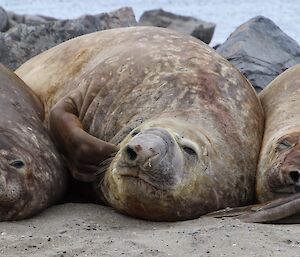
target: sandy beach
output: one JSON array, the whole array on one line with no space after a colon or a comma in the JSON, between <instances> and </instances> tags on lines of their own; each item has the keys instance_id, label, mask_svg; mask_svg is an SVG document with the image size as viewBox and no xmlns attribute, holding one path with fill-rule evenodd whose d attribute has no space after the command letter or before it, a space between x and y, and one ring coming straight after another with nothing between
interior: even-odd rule
<instances>
[{"instance_id":1,"label":"sandy beach","mask_svg":"<svg viewBox=\"0 0 300 257\"><path fill-rule=\"evenodd\" d=\"M228 218L219 219L208 217L204 217L189 221L169 223L161 222L150 222L131 218L117 213L109 207L91 204L69 203L52 207L40 214L30 219L14 222L0 222L0 256L23 256L56 256L156 256L190 256L248 256L262 257L271 256L299 256L300 252L300 225L277 225L244 223L236 219Z\"/></svg>"}]
</instances>

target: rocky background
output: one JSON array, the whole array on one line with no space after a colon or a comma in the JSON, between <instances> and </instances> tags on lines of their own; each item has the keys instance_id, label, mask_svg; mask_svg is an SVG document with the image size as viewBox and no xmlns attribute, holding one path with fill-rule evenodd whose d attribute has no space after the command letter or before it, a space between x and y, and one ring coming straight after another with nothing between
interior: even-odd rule
<instances>
[{"instance_id":1,"label":"rocky background","mask_svg":"<svg viewBox=\"0 0 300 257\"><path fill-rule=\"evenodd\" d=\"M216 24L196 19L192 17L177 15L160 9L147 11L143 14L138 22L136 21L133 9L129 7L125 7L109 13L103 13L96 15L84 15L75 19L62 20L38 15L22 15L7 11L0 7L0 61L4 64L12 69L16 69L27 60L36 55L52 47L69 39L85 34L97 31L119 27L136 26L154 26L168 28L189 34L209 44L213 36ZM222 45L213 46L218 52L226 58L244 74L250 81L257 92L261 91L267 84L286 69L300 62L300 47L298 43L282 31L279 27L266 17L259 16L251 19L238 27Z\"/></svg>"}]
</instances>

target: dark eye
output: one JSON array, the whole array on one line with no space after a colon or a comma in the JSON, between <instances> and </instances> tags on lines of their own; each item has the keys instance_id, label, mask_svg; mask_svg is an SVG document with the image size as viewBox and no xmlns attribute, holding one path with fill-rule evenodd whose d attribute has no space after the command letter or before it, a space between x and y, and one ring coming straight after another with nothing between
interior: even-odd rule
<instances>
[{"instance_id":1,"label":"dark eye","mask_svg":"<svg viewBox=\"0 0 300 257\"><path fill-rule=\"evenodd\" d=\"M133 137L140 133L141 132L137 130L133 132L131 134L132 138Z\"/></svg>"},{"instance_id":2,"label":"dark eye","mask_svg":"<svg viewBox=\"0 0 300 257\"><path fill-rule=\"evenodd\" d=\"M25 166L23 165L25 165L23 161L19 160L16 160L12 162L9 164L15 168L19 169L23 167Z\"/></svg>"},{"instance_id":3,"label":"dark eye","mask_svg":"<svg viewBox=\"0 0 300 257\"><path fill-rule=\"evenodd\" d=\"M182 148L187 154L192 155L197 155L197 154L194 149L190 148L192 147L185 146Z\"/></svg>"}]
</instances>

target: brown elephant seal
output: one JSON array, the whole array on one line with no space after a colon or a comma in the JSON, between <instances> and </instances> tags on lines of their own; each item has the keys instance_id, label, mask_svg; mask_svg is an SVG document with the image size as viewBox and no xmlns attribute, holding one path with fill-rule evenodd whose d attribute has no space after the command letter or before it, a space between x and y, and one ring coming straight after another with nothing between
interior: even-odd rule
<instances>
[{"instance_id":1,"label":"brown elephant seal","mask_svg":"<svg viewBox=\"0 0 300 257\"><path fill-rule=\"evenodd\" d=\"M29 217L39 212L57 201L62 195L66 187L66 173L63 163L42 122L43 112L43 105L30 89L12 72L0 64L0 107L1 111L0 120L0 221L11 220L16 220Z\"/></svg>"},{"instance_id":2,"label":"brown elephant seal","mask_svg":"<svg viewBox=\"0 0 300 257\"><path fill-rule=\"evenodd\" d=\"M280 75L269 84L260 94L260 98L265 114L266 119L265 124L265 129L261 151L259 159L257 174L257 183L256 190L258 202L263 203L280 198L280 199L259 208L248 220L258 222L269 222L282 219L298 213L300 213L300 200L295 193L300 192L300 94L300 65L296 65Z\"/></svg>"},{"instance_id":3,"label":"brown elephant seal","mask_svg":"<svg viewBox=\"0 0 300 257\"><path fill-rule=\"evenodd\" d=\"M98 32L73 39L49 50L33 58L19 68L16 72L43 100L50 129L68 160L73 176L85 181L94 181L94 188L99 197L122 213L150 220L182 220L195 218L205 213L229 206L237 206L251 203L254 198L254 187L256 166L263 130L263 112L256 93L246 79L228 62L205 44L194 38L171 30L151 27L132 27ZM112 144L118 145L119 150L113 159L117 147ZM97 177L93 172L98 169Z\"/></svg>"}]
</instances>

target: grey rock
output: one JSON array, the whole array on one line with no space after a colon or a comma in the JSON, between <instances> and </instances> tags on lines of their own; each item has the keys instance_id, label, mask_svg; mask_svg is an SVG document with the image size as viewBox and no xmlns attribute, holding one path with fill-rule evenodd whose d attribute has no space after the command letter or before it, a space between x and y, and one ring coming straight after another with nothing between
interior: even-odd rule
<instances>
[{"instance_id":1,"label":"grey rock","mask_svg":"<svg viewBox=\"0 0 300 257\"><path fill-rule=\"evenodd\" d=\"M189 34L199 39L208 44L211 40L215 29L215 24L196 19L192 17L186 16L177 15L169 12L167 12L161 9L155 9L157 10L152 10L144 12L139 21L139 26L153 26L167 28L179 31L184 33Z\"/></svg>"},{"instance_id":2,"label":"grey rock","mask_svg":"<svg viewBox=\"0 0 300 257\"><path fill-rule=\"evenodd\" d=\"M258 16L251 19L237 28L223 44L218 47L216 51L218 52L226 58L244 74L252 84L258 93L277 76L285 70L290 67L300 63L300 45L286 34L268 18L262 16Z\"/></svg>"},{"instance_id":3,"label":"grey rock","mask_svg":"<svg viewBox=\"0 0 300 257\"><path fill-rule=\"evenodd\" d=\"M135 17L132 8L125 7L113 12L94 15L85 15L73 20L61 20L46 22L46 23L27 25L22 23L12 28L5 33L0 34L0 62L14 70L26 61L36 55L54 46L72 38L85 34L97 31L120 27L127 27L136 25Z\"/></svg>"},{"instance_id":4,"label":"grey rock","mask_svg":"<svg viewBox=\"0 0 300 257\"><path fill-rule=\"evenodd\" d=\"M9 22L10 24L10 28L17 25L21 23L29 25L33 25L37 24L44 23L51 21L55 21L58 20L57 18L40 15L25 15L17 14L11 11L8 11Z\"/></svg>"},{"instance_id":5,"label":"grey rock","mask_svg":"<svg viewBox=\"0 0 300 257\"><path fill-rule=\"evenodd\" d=\"M37 15L24 15L24 19L23 23L28 24L38 24L47 22L50 20L47 20L41 16ZM57 20L53 18L52 22L53 20Z\"/></svg>"},{"instance_id":6,"label":"grey rock","mask_svg":"<svg viewBox=\"0 0 300 257\"><path fill-rule=\"evenodd\" d=\"M1 7L0 8L0 32L2 32L6 30L8 26L8 21L9 21L7 12Z\"/></svg>"}]
</instances>

